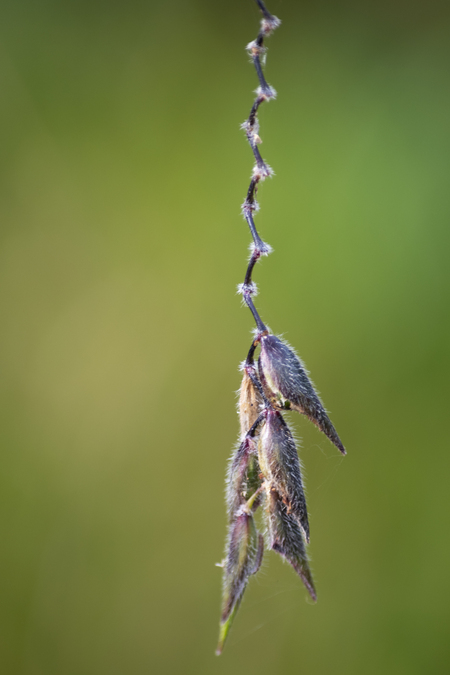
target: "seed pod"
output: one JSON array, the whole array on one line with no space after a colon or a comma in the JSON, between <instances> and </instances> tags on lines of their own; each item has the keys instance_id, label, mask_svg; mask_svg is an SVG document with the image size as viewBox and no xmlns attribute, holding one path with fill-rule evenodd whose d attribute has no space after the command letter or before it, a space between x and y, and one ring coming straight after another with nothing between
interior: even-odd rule
<instances>
[{"instance_id":1,"label":"seed pod","mask_svg":"<svg viewBox=\"0 0 450 675\"><path fill-rule=\"evenodd\" d=\"M312 599L316 601L316 593L309 565L305 547L298 522L285 504L275 488L268 485L266 489L267 494L266 507L266 512L270 541L270 547L281 555L289 562L300 577L305 585Z\"/></svg>"},{"instance_id":2,"label":"seed pod","mask_svg":"<svg viewBox=\"0 0 450 675\"><path fill-rule=\"evenodd\" d=\"M239 508L248 501L253 493L261 486L261 480L259 476L260 470L257 457L257 449L255 439L247 437L243 441L232 458L229 468L226 491L228 510L228 518L230 523L234 519ZM261 499L259 496L255 502L255 509L259 504Z\"/></svg>"},{"instance_id":3,"label":"seed pod","mask_svg":"<svg viewBox=\"0 0 450 675\"><path fill-rule=\"evenodd\" d=\"M300 469L300 465L295 442L289 428L280 413L270 409L267 413L266 422L259 438L258 445L258 454L261 471L268 483L277 490L278 494L286 506L287 510L297 521L304 535L306 541L309 542L309 527L307 510Z\"/></svg>"},{"instance_id":4,"label":"seed pod","mask_svg":"<svg viewBox=\"0 0 450 675\"><path fill-rule=\"evenodd\" d=\"M264 541L262 535L258 534L255 525L253 516L244 510L245 506L238 515L231 526L229 535L227 556L223 568L223 603L218 647L216 653L220 655L230 627L238 608L250 576L256 573L261 565L264 547Z\"/></svg>"},{"instance_id":5,"label":"seed pod","mask_svg":"<svg viewBox=\"0 0 450 675\"><path fill-rule=\"evenodd\" d=\"M254 385L247 371L245 369L240 390L239 409L239 413L241 432L241 437L242 439L255 422L261 410L263 404L263 400L261 395Z\"/></svg>"},{"instance_id":6,"label":"seed pod","mask_svg":"<svg viewBox=\"0 0 450 675\"><path fill-rule=\"evenodd\" d=\"M342 454L346 454L345 449L317 394L305 368L294 352L275 335L266 335L261 338L261 351L258 363L260 379L266 395L278 407L287 409L291 408L307 416L336 446Z\"/></svg>"}]
</instances>

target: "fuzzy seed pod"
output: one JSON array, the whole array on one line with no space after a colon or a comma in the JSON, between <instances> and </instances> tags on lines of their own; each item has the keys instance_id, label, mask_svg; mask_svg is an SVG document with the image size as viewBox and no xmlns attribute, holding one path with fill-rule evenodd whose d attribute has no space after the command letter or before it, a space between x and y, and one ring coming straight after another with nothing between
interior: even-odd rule
<instances>
[{"instance_id":1,"label":"fuzzy seed pod","mask_svg":"<svg viewBox=\"0 0 450 675\"><path fill-rule=\"evenodd\" d=\"M266 481L275 489L285 505L289 514L297 521L303 533L305 540L309 543L309 527L306 503L302 482L299 459L294 439L280 412L269 410L267 414L266 422L258 440L258 454L261 471Z\"/></svg>"},{"instance_id":2,"label":"fuzzy seed pod","mask_svg":"<svg viewBox=\"0 0 450 675\"><path fill-rule=\"evenodd\" d=\"M267 494L266 507L266 512L270 541L270 547L277 552L287 560L301 578L312 598L315 602L317 598L305 548L299 525L293 514L289 512L289 508L285 503L275 488L268 485L266 489Z\"/></svg>"},{"instance_id":3,"label":"fuzzy seed pod","mask_svg":"<svg viewBox=\"0 0 450 675\"><path fill-rule=\"evenodd\" d=\"M216 653L220 655L230 627L240 603L250 576L256 573L261 565L264 547L263 537L257 532L253 516L243 507L231 526L229 535L227 556L223 568L223 602L218 649Z\"/></svg>"},{"instance_id":4,"label":"fuzzy seed pod","mask_svg":"<svg viewBox=\"0 0 450 675\"><path fill-rule=\"evenodd\" d=\"M274 335L266 335L261 337L261 351L258 363L260 378L266 395L269 400L280 408L293 409L307 416L336 446L342 454L346 454L345 449L317 394L305 368L292 349Z\"/></svg>"},{"instance_id":5,"label":"fuzzy seed pod","mask_svg":"<svg viewBox=\"0 0 450 675\"><path fill-rule=\"evenodd\" d=\"M233 521L240 507L248 501L253 493L261 486L261 480L259 476L260 470L257 457L257 449L255 439L247 437L245 438L232 458L229 468L226 493L227 494L228 516L229 522ZM254 506L255 508L260 504L260 499L258 496Z\"/></svg>"},{"instance_id":6,"label":"fuzzy seed pod","mask_svg":"<svg viewBox=\"0 0 450 675\"><path fill-rule=\"evenodd\" d=\"M255 216L259 208L257 197L262 182L274 173L261 154L258 116L261 105L276 97L276 91L266 81L264 71L266 52L265 40L280 24L280 20L269 12L263 0L255 0L262 15L261 27L257 36L247 47L259 84L248 118L241 127L245 132L255 163L242 211L253 241L244 279L238 289L256 324L253 340L242 368L243 374L239 397L240 445L236 447L228 468L227 489L228 532L225 558L219 566L223 568L223 594L219 641L216 653L220 654L250 578L260 567L265 545L281 555L297 572L315 602L316 595L305 546L309 541L309 522L298 454L292 434L283 417L283 410L293 409L305 415L345 454L345 450L302 363L289 346L270 333L253 302L258 290L252 276L256 265L262 256L268 255L273 249L262 240L255 224ZM255 526L255 512L263 506L266 531L264 539ZM257 365L253 362L259 344L260 354Z\"/></svg>"},{"instance_id":7,"label":"fuzzy seed pod","mask_svg":"<svg viewBox=\"0 0 450 675\"><path fill-rule=\"evenodd\" d=\"M245 436L257 419L263 407L263 400L261 395L254 385L245 368L240 390L239 409L239 413L241 433L241 439Z\"/></svg>"}]
</instances>

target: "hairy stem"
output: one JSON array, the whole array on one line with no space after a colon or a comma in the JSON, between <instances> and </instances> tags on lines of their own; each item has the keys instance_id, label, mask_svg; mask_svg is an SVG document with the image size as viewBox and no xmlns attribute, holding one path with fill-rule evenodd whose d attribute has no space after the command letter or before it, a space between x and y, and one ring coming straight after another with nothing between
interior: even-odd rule
<instances>
[{"instance_id":1,"label":"hairy stem","mask_svg":"<svg viewBox=\"0 0 450 675\"><path fill-rule=\"evenodd\" d=\"M256 1L264 17L261 23L261 28L255 41L251 42L247 47L252 59L259 81L259 85L256 98L253 104L248 118L242 126L246 133L247 138L255 159L255 164L252 177L242 209L253 239L253 247L244 282L241 287L244 299L254 318L259 331L264 332L266 328L259 315L250 296L256 294L256 288L252 281L252 275L255 264L262 255L268 255L271 251L270 246L263 242L257 231L253 217L254 212L258 209L256 198L259 183L272 175L272 171L261 156L258 146L261 141L259 133L258 111L261 104L265 101L275 97L275 92L267 83L262 68L262 57L265 53L264 40L279 24L279 20L270 13L261 0Z\"/></svg>"}]
</instances>

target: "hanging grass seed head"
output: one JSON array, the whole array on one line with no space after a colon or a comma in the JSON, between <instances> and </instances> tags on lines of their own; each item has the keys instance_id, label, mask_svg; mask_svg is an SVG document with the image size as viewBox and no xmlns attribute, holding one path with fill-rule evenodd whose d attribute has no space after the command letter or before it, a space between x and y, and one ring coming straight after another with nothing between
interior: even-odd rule
<instances>
[{"instance_id":1,"label":"hanging grass seed head","mask_svg":"<svg viewBox=\"0 0 450 675\"><path fill-rule=\"evenodd\" d=\"M252 237L249 260L244 280L237 288L255 321L256 331L246 360L241 367L243 373L238 406L240 429L239 443L230 459L226 492L228 519L228 531L224 560L219 565L223 570L223 594L219 641L216 653L221 654L232 623L241 602L249 580L260 568L265 547L276 552L289 563L300 577L312 599L316 601L316 593L306 550L310 535L307 509L299 458L294 438L283 416L284 411L295 410L310 419L344 455L345 449L301 361L290 346L270 332L262 320L253 302L258 290L252 279L254 267L261 257L269 255L273 249L261 239L253 219L259 208L256 197L260 183L275 174L261 156L258 146L261 142L258 111L261 104L276 97L276 91L266 82L262 68L267 51L264 41L282 22L270 13L261 0L255 0L262 14L261 26L257 38L246 46L259 80L256 96L248 118L241 127L245 131L255 162L242 211ZM258 529L254 516L260 506L265 539ZM255 353L259 347L260 353L256 364Z\"/></svg>"}]
</instances>

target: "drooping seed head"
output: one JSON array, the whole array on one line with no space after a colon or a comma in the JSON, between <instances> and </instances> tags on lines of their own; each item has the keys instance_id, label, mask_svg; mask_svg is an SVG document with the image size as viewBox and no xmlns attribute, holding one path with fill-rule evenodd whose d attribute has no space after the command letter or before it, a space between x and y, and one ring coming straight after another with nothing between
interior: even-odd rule
<instances>
[{"instance_id":1,"label":"drooping seed head","mask_svg":"<svg viewBox=\"0 0 450 675\"><path fill-rule=\"evenodd\" d=\"M239 413L241 433L241 438L243 438L256 421L263 407L263 400L261 394L255 386L247 371L244 366L242 383L241 384L239 402Z\"/></svg>"},{"instance_id":2,"label":"drooping seed head","mask_svg":"<svg viewBox=\"0 0 450 675\"><path fill-rule=\"evenodd\" d=\"M239 510L250 498L254 492L256 492L261 485L260 470L257 455L257 449L255 439L246 437L242 442L232 458L229 466L226 491L229 523L234 520ZM254 509L259 505L261 497L254 503Z\"/></svg>"},{"instance_id":3,"label":"drooping seed head","mask_svg":"<svg viewBox=\"0 0 450 675\"><path fill-rule=\"evenodd\" d=\"M316 601L316 593L309 565L305 547L298 522L274 487L267 484L266 513L270 543L270 547L277 552L289 562L300 577L305 585L312 599Z\"/></svg>"},{"instance_id":4,"label":"drooping seed head","mask_svg":"<svg viewBox=\"0 0 450 675\"><path fill-rule=\"evenodd\" d=\"M266 335L261 338L261 351L258 364L260 378L267 397L278 407L286 409L293 409L307 416L336 446L342 454L346 454L345 449L312 383L304 366L293 350L275 335Z\"/></svg>"},{"instance_id":5,"label":"drooping seed head","mask_svg":"<svg viewBox=\"0 0 450 675\"><path fill-rule=\"evenodd\" d=\"M280 412L268 409L265 424L260 434L258 442L258 454L260 469L266 481L275 488L286 506L288 511L297 521L303 533L305 540L309 543L309 527L306 503L302 481L300 466L296 445L290 430Z\"/></svg>"},{"instance_id":6,"label":"drooping seed head","mask_svg":"<svg viewBox=\"0 0 450 675\"><path fill-rule=\"evenodd\" d=\"M227 554L223 569L223 600L219 642L216 654L220 655L230 627L240 603L250 576L258 571L262 561L264 542L262 537L256 530L253 516L243 507L230 527L227 549Z\"/></svg>"}]
</instances>

